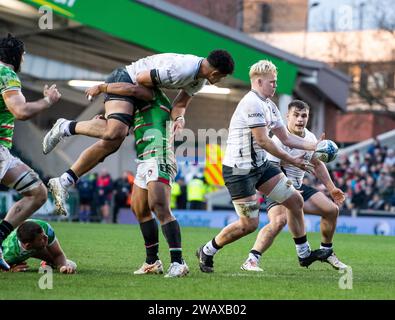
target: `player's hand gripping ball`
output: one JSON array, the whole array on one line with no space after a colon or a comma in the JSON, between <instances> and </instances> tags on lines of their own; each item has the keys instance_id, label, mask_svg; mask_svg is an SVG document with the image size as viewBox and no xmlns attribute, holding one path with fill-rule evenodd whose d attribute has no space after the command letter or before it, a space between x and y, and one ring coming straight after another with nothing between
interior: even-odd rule
<instances>
[{"instance_id":1,"label":"player's hand gripping ball","mask_svg":"<svg viewBox=\"0 0 395 320\"><path fill-rule=\"evenodd\" d=\"M318 143L315 151L313 155L313 157L322 161L326 163L328 163L334 160L337 156L338 151L338 147L333 141L329 140L323 140Z\"/></svg>"}]
</instances>

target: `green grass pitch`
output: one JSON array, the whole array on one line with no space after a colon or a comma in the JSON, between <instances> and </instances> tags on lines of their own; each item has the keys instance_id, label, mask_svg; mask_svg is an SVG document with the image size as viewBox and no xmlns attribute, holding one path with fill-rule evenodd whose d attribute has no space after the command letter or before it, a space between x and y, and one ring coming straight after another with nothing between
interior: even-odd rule
<instances>
[{"instance_id":1,"label":"green grass pitch","mask_svg":"<svg viewBox=\"0 0 395 320\"><path fill-rule=\"evenodd\" d=\"M42 274L38 274L39 261L32 259L28 260L31 270L25 273L0 273L0 299L142 299L146 300L239 299L376 299L395 299L395 237L351 235L335 234L335 251L340 259L352 266L353 276L352 289L346 290L339 288L339 280L343 275L325 263L316 262L308 269L299 267L292 238L288 232L282 232L268 252L264 255L261 265L265 271L261 273L250 273L240 270L240 266L244 260L255 239L256 232L228 246L215 256L215 274L205 274L200 272L194 253L197 247L211 239L219 229L195 228L182 227L184 257L190 268L190 273L186 278L168 279L160 275L136 276L132 274L145 259L143 241L138 226L65 223L52 223L58 238L68 257L78 263L78 273L74 275L64 275L54 272L53 289L41 290L37 283ZM167 269L169 263L169 256L166 242L161 234L160 243L160 256ZM308 237L313 248L318 248L320 240L319 234L310 233Z\"/></svg>"}]
</instances>

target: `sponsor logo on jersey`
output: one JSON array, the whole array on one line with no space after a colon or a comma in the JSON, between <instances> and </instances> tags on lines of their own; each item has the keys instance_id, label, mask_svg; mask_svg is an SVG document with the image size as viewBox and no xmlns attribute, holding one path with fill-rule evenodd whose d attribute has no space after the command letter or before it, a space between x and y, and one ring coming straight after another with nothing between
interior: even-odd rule
<instances>
[{"instance_id":1,"label":"sponsor logo on jersey","mask_svg":"<svg viewBox=\"0 0 395 320\"><path fill-rule=\"evenodd\" d=\"M263 113L251 113L253 114L248 114L248 118L261 117L263 117Z\"/></svg>"}]
</instances>

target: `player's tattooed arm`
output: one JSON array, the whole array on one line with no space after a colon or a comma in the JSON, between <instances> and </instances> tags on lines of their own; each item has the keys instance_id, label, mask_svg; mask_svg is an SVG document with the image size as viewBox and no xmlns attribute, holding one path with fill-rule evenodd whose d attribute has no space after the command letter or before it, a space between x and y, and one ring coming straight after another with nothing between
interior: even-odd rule
<instances>
[{"instance_id":1,"label":"player's tattooed arm","mask_svg":"<svg viewBox=\"0 0 395 320\"><path fill-rule=\"evenodd\" d=\"M116 83L105 83L88 88L85 92L88 99L91 100L89 97L94 97L102 93L108 93L120 95L125 96L132 96L145 101L149 101L153 100L154 96L153 90L140 85L124 82L120 82Z\"/></svg>"},{"instance_id":2,"label":"player's tattooed arm","mask_svg":"<svg viewBox=\"0 0 395 320\"><path fill-rule=\"evenodd\" d=\"M180 90L180 91L176 97L173 102L173 107L171 113L171 118L174 122L173 127L173 132L174 134L183 129L185 125L185 120L184 116L187 108L192 98L191 96L187 94L184 90Z\"/></svg>"}]
</instances>

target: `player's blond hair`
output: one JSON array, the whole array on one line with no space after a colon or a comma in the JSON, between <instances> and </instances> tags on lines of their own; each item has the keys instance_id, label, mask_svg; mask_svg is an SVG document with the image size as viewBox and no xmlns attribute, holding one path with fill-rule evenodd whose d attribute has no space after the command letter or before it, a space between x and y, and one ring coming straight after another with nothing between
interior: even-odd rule
<instances>
[{"instance_id":1,"label":"player's blond hair","mask_svg":"<svg viewBox=\"0 0 395 320\"><path fill-rule=\"evenodd\" d=\"M277 68L271 61L267 60L261 60L251 66L249 73L249 75L250 79L251 79L258 76L262 76L268 74L272 74L277 75Z\"/></svg>"}]
</instances>

